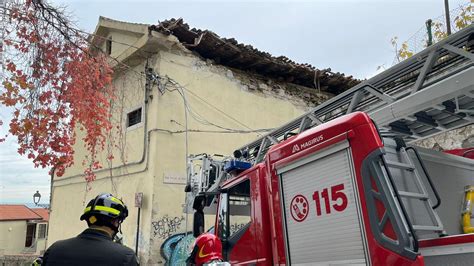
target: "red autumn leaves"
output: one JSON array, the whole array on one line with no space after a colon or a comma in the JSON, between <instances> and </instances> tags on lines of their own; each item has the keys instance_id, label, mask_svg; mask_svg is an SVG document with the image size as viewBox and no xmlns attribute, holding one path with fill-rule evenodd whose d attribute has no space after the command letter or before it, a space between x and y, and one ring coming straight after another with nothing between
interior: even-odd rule
<instances>
[{"instance_id":1,"label":"red autumn leaves","mask_svg":"<svg viewBox=\"0 0 474 266\"><path fill-rule=\"evenodd\" d=\"M36 167L54 167L56 175L60 176L64 174L65 169L73 164L74 151L73 147L76 141L76 130L81 130L82 141L89 154L85 163L85 174L87 182L95 179L94 170L102 168L96 158L97 154L104 149L107 134L112 128L110 120L111 103L114 99L112 81L112 71L105 56L100 53L92 53L86 37L77 32L64 36L65 32L53 22L42 21L39 11L27 1L26 4L19 4L10 10L9 32L4 42L6 54L4 79L0 88L0 103L12 109L12 117L9 127L9 133L17 138L19 146L18 152L33 160Z\"/></svg>"}]
</instances>

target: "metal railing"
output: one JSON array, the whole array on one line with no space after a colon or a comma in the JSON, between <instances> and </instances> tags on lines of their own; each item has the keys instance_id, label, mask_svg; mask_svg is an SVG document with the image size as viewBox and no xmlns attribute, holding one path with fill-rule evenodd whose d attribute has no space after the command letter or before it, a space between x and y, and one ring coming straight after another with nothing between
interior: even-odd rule
<instances>
[{"instance_id":1,"label":"metal railing","mask_svg":"<svg viewBox=\"0 0 474 266\"><path fill-rule=\"evenodd\" d=\"M312 110L239 149L251 155L246 159L251 162L257 162L262 161L267 151L272 145L281 141L288 132L298 133L346 114L357 111L362 111L368 113L383 131L402 136L407 142L428 137L442 132L468 124L473 122L474 102L473 80L474 66L473 44L474 40L474 25L470 25L464 29L429 47L408 59L340 94L316 107ZM408 113L398 117L394 115L393 108L405 108ZM452 82L459 84L454 86Z\"/></svg>"}]
</instances>

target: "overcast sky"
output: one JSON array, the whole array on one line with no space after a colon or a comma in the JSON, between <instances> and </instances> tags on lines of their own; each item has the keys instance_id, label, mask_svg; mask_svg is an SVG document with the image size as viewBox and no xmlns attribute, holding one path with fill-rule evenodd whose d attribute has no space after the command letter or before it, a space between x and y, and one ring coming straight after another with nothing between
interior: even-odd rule
<instances>
[{"instance_id":1,"label":"overcast sky","mask_svg":"<svg viewBox=\"0 0 474 266\"><path fill-rule=\"evenodd\" d=\"M66 5L80 28L90 32L94 30L100 16L137 23L155 24L166 19L182 17L191 27L210 30L222 37L235 38L239 43L249 44L262 51L268 52L276 56L283 55L299 63L309 63L318 68L331 68L333 72L340 72L360 78L367 78L375 75L378 66L391 67L395 54L390 42L391 38L397 36L401 41L406 40L422 28L427 19L438 17L444 13L444 0L386 0L358 1L354 0L300 1L174 1L122 1L96 0L68 1L62 0L53 2ZM16 143L11 137L6 143L0 145L0 203L31 203L33 193L38 189L43 196L41 202L46 204L49 200L49 178L46 170L33 169L32 163L16 154ZM451 10L471 0L449 0ZM0 108L0 118L4 121L8 119L5 109ZM5 129L1 128L0 133L4 134Z\"/></svg>"}]
</instances>

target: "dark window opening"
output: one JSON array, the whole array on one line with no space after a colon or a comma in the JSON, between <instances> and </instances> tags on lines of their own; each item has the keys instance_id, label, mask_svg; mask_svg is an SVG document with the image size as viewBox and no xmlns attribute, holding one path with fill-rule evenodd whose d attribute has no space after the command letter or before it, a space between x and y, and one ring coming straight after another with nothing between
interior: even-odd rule
<instances>
[{"instance_id":1,"label":"dark window opening","mask_svg":"<svg viewBox=\"0 0 474 266\"><path fill-rule=\"evenodd\" d=\"M25 247L31 247L33 245L36 231L36 224L27 224L27 230L26 234Z\"/></svg>"},{"instance_id":2,"label":"dark window opening","mask_svg":"<svg viewBox=\"0 0 474 266\"><path fill-rule=\"evenodd\" d=\"M139 108L127 114L127 127L130 127L137 124L141 122L142 116L142 108Z\"/></svg>"},{"instance_id":3,"label":"dark window opening","mask_svg":"<svg viewBox=\"0 0 474 266\"><path fill-rule=\"evenodd\" d=\"M106 41L106 53L109 55L111 55L112 49L112 39L110 36Z\"/></svg>"}]
</instances>

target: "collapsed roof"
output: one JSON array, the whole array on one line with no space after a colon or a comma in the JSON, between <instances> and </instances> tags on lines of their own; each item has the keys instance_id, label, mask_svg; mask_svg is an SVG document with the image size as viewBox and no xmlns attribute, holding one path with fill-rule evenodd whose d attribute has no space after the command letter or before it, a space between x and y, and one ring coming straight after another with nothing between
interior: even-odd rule
<instances>
[{"instance_id":1,"label":"collapsed roof","mask_svg":"<svg viewBox=\"0 0 474 266\"><path fill-rule=\"evenodd\" d=\"M260 51L252 46L239 43L234 39L221 38L216 34L208 30L192 29L181 19L171 19L149 27L149 31L155 31L167 35L174 35L185 47L199 54L203 58L212 60L218 64L236 69L251 72L278 80L292 83L336 94L340 93L358 84L360 82L351 76L346 76L342 73L333 73L330 68L320 70L309 64L300 64L293 61L284 56L275 57L268 53Z\"/></svg>"}]
</instances>

